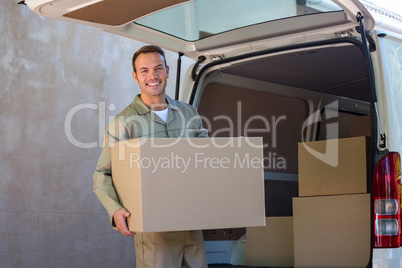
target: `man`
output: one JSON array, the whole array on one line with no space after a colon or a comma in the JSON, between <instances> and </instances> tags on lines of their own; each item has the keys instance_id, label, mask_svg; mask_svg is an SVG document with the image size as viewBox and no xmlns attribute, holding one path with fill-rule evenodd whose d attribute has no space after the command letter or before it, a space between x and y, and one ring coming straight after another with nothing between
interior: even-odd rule
<instances>
[{"instance_id":1,"label":"man","mask_svg":"<svg viewBox=\"0 0 402 268\"><path fill-rule=\"evenodd\" d=\"M127 217L131 216L129 211L122 207L118 199L112 180L110 145L115 142L127 139L141 137L153 138L174 137L207 137L207 131L203 129L201 120L194 107L168 97L165 92L169 70L163 50L156 46L144 46L134 54L132 61L133 67L133 77L140 87L141 94L135 97L134 101L110 122L105 134L105 139L103 149L98 161L97 167L94 176L93 190L108 212L112 225L116 227L122 235L129 236L135 235L136 261L138 267L207 267L205 249L201 231L168 232L150 233L139 233L135 234L129 231L126 222Z\"/></svg>"}]
</instances>

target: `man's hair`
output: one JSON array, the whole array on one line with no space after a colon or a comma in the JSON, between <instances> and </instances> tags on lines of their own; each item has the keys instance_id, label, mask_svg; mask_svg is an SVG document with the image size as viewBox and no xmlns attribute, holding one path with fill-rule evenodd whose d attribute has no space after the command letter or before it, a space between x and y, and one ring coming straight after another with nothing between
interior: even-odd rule
<instances>
[{"instance_id":1,"label":"man's hair","mask_svg":"<svg viewBox=\"0 0 402 268\"><path fill-rule=\"evenodd\" d=\"M165 67L167 66L165 54L163 50L158 46L152 45L146 45L148 46L144 46L135 52L132 59L132 64L134 72L136 73L136 71L135 62L139 55L143 53L158 53L163 56Z\"/></svg>"}]
</instances>

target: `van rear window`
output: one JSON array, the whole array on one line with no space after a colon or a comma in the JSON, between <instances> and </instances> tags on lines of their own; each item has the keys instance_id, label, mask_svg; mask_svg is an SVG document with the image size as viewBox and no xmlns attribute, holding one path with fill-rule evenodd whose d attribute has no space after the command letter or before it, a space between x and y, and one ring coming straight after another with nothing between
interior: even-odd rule
<instances>
[{"instance_id":1,"label":"van rear window","mask_svg":"<svg viewBox=\"0 0 402 268\"><path fill-rule=\"evenodd\" d=\"M295 0L251 0L247 1L239 0L195 0L171 7L146 16L134 21L135 24L141 25L173 36L188 41L195 41L207 37L228 31L244 27L271 21L294 17L320 13L342 11L341 8L329 0L311 0L307 1Z\"/></svg>"}]
</instances>

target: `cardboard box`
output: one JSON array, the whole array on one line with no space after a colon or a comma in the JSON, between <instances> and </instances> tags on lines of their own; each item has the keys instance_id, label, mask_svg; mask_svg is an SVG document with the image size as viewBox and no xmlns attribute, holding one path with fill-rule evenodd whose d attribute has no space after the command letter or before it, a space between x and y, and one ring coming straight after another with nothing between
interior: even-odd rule
<instances>
[{"instance_id":1,"label":"cardboard box","mask_svg":"<svg viewBox=\"0 0 402 268\"><path fill-rule=\"evenodd\" d=\"M327 195L368 193L369 156L370 138L364 137L355 137L353 138L338 139L300 143L298 145L299 181L299 196L312 196Z\"/></svg>"},{"instance_id":2,"label":"cardboard box","mask_svg":"<svg viewBox=\"0 0 402 268\"><path fill-rule=\"evenodd\" d=\"M331 196L294 198L293 202L294 248L294 253L295 267L366 267L370 258L370 194L357 194L355 195L345 195Z\"/></svg>"},{"instance_id":3,"label":"cardboard box","mask_svg":"<svg viewBox=\"0 0 402 268\"><path fill-rule=\"evenodd\" d=\"M371 137L371 116L354 116L350 118L350 137L355 137L364 136Z\"/></svg>"},{"instance_id":4,"label":"cardboard box","mask_svg":"<svg viewBox=\"0 0 402 268\"><path fill-rule=\"evenodd\" d=\"M281 267L294 267L294 257L293 234L293 217L266 217L266 227L251 227L246 229L247 239L247 250L246 254L247 266L258 266Z\"/></svg>"},{"instance_id":5,"label":"cardboard box","mask_svg":"<svg viewBox=\"0 0 402 268\"><path fill-rule=\"evenodd\" d=\"M111 149L113 182L122 205L131 212L128 222L129 230L136 232L152 232L209 229L233 228L265 225L265 217L262 138L163 138L161 139L135 139L119 142Z\"/></svg>"}]
</instances>

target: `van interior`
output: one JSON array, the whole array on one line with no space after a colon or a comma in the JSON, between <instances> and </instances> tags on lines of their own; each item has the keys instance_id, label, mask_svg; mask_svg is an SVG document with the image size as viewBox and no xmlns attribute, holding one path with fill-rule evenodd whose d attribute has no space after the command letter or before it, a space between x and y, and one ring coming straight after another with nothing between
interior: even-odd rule
<instances>
[{"instance_id":1,"label":"van interior","mask_svg":"<svg viewBox=\"0 0 402 268\"><path fill-rule=\"evenodd\" d=\"M230 59L204 67L199 79L194 100L210 136L217 137L262 136L264 145L264 162L265 202L266 217L281 217L292 216L292 198L298 196L298 142L313 141L356 136L371 136L370 85L366 62L362 48L351 39L343 39L332 43L317 43L313 45L293 47L279 51L271 51ZM243 229L204 230L204 240L237 240L247 231Z\"/></svg>"}]
</instances>

